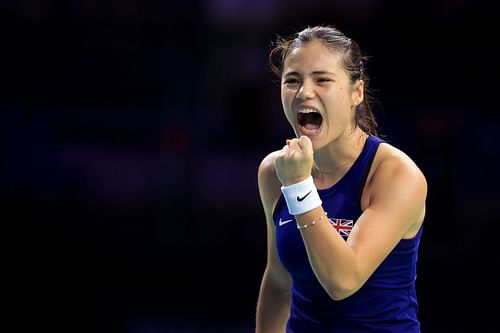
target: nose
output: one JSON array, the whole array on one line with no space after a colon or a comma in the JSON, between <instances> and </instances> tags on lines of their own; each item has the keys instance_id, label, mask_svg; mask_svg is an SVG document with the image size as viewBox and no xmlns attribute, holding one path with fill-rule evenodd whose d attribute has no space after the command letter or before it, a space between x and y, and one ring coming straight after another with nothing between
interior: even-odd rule
<instances>
[{"instance_id":1,"label":"nose","mask_svg":"<svg viewBox=\"0 0 500 333\"><path fill-rule=\"evenodd\" d=\"M315 97L315 94L312 83L307 80L303 82L296 95L296 98L299 99L304 100L311 99Z\"/></svg>"}]
</instances>

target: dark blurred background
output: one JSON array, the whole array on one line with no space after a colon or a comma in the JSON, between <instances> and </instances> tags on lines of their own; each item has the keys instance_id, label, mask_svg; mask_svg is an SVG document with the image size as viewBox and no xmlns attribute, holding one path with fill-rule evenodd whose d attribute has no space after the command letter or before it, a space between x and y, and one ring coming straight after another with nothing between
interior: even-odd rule
<instances>
[{"instance_id":1,"label":"dark blurred background","mask_svg":"<svg viewBox=\"0 0 500 333\"><path fill-rule=\"evenodd\" d=\"M494 269L498 266L500 118L498 114L499 32L499 1L446 0L432 1L359 0L355 1L227 0L188 1L3 0L0 5L1 47L0 87L1 135L0 190L4 229L3 302L7 310L2 332L252 332L258 291L266 257L265 224L257 187L256 174L259 161L293 135L282 113L278 86L266 63L271 42L279 35L288 35L306 26L322 23L335 25L358 42L371 59L367 67L379 105L376 110L381 129L389 142L407 152L423 170L429 182L428 209L420 252L418 288L423 332L492 332L498 330L498 289Z\"/></svg>"}]
</instances>

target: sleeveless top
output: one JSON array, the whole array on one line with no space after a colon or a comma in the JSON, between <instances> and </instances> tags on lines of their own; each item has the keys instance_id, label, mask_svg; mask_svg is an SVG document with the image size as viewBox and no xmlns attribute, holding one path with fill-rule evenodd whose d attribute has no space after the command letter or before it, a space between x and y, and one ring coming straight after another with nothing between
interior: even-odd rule
<instances>
[{"instance_id":1,"label":"sleeveless top","mask_svg":"<svg viewBox=\"0 0 500 333\"><path fill-rule=\"evenodd\" d=\"M318 281L310 265L300 232L297 228L295 218L289 214L284 198L281 194L274 211L273 216L276 227L276 245L280 260L292 278L292 300L289 318L287 324L287 333L387 332L420 332L420 324L417 316L418 304L415 287L418 250L422 229L411 239L402 239L359 290L351 296L339 301L332 300ZM333 227L346 239L362 212L360 204L361 195L374 157L378 147L382 140L373 136L369 136L360 155L345 175L334 185L328 189L318 190L325 211ZM294 220L289 223L282 223L288 220Z\"/></svg>"}]
</instances>

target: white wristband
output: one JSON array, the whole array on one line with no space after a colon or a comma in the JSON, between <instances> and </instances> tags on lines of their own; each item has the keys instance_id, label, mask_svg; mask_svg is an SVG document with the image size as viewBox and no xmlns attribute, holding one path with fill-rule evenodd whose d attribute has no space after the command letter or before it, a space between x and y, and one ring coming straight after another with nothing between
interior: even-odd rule
<instances>
[{"instance_id":1,"label":"white wristband","mask_svg":"<svg viewBox=\"0 0 500 333\"><path fill-rule=\"evenodd\" d=\"M298 215L303 214L321 206L322 202L320 198L316 187L313 180L312 175L310 177L298 183L287 186L282 186L281 189L288 207L288 210L291 215Z\"/></svg>"}]
</instances>

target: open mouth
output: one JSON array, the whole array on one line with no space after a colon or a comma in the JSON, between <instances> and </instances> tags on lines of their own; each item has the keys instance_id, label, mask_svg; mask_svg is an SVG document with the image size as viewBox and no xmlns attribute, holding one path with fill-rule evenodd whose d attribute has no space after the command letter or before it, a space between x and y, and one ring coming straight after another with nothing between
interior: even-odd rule
<instances>
[{"instance_id":1,"label":"open mouth","mask_svg":"<svg viewBox=\"0 0 500 333\"><path fill-rule=\"evenodd\" d=\"M301 131L304 135L311 136L318 134L321 127L323 121L323 117L319 112L313 109L301 109L297 114L297 120Z\"/></svg>"}]
</instances>

